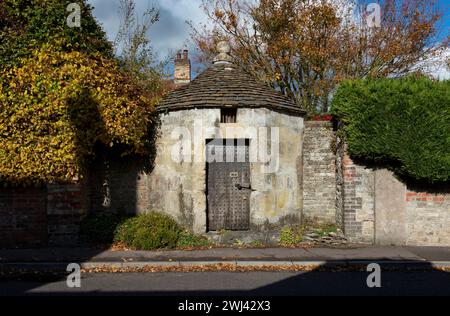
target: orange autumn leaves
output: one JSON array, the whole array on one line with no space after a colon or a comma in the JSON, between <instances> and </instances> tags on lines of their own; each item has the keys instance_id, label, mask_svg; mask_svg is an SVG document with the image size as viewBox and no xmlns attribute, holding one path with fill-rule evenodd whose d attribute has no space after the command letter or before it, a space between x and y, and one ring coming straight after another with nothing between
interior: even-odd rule
<instances>
[{"instance_id":1,"label":"orange autumn leaves","mask_svg":"<svg viewBox=\"0 0 450 316\"><path fill-rule=\"evenodd\" d=\"M135 84L131 76L120 70L114 61L104 58L100 54L88 55L77 51L69 52L60 51L49 45L45 45L40 49L36 50L30 58L22 60L20 66L2 70L0 80L0 180L15 183L26 183L68 181L82 178L89 156L93 154L94 144L99 143L109 146L123 146L128 152L141 153L145 152L147 144L147 133L152 114L155 97Z\"/></svg>"},{"instance_id":2,"label":"orange autumn leaves","mask_svg":"<svg viewBox=\"0 0 450 316\"><path fill-rule=\"evenodd\" d=\"M316 112L323 113L329 110L331 97L336 87L342 80L354 78L400 76L416 70L416 66L424 59L440 53L447 42L436 42L435 36L437 23L443 17L434 5L434 1L424 0L386 0L381 3L381 27L369 28L365 22L367 13L363 7L354 6L352 0L204 0L203 6L213 25L193 29L193 38L202 52L199 61L210 60L215 53L215 43L225 38L231 42L236 63L252 75L293 99L300 106L312 114Z\"/></svg>"}]
</instances>

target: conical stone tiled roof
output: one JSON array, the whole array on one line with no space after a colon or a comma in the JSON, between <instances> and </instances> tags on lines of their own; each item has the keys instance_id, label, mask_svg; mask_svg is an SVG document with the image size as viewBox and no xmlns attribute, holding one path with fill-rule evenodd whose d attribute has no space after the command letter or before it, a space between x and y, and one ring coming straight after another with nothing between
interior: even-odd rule
<instances>
[{"instance_id":1,"label":"conical stone tiled roof","mask_svg":"<svg viewBox=\"0 0 450 316\"><path fill-rule=\"evenodd\" d=\"M163 112L197 108L235 107L240 108L266 108L301 115L306 114L293 101L267 86L259 82L229 62L217 62L209 68L190 83L175 90L164 97L158 108L158 112Z\"/></svg>"}]
</instances>

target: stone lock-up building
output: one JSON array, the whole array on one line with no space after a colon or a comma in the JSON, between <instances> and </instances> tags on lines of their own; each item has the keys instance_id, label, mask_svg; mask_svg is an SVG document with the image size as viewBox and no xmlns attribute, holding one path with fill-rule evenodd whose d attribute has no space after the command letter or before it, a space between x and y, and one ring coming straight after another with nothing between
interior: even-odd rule
<instances>
[{"instance_id":1,"label":"stone lock-up building","mask_svg":"<svg viewBox=\"0 0 450 316\"><path fill-rule=\"evenodd\" d=\"M210 67L191 82L180 87L165 97L159 107L160 121L154 171L149 175L150 197L154 209L162 211L172 216L197 233L226 230L238 231L257 230L264 224L276 224L286 222L300 222L302 195L301 186L301 171L303 120L304 113L292 101L252 78L233 64L229 54L230 48L225 42L218 45L219 53ZM190 67L187 62L176 63L176 73L189 73L177 67Z\"/></svg>"}]
</instances>

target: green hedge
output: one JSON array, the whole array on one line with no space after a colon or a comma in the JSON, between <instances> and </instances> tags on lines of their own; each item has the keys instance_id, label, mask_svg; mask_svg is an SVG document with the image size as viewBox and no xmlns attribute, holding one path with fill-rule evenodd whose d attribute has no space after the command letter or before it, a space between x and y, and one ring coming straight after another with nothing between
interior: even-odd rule
<instances>
[{"instance_id":1,"label":"green hedge","mask_svg":"<svg viewBox=\"0 0 450 316\"><path fill-rule=\"evenodd\" d=\"M435 81L422 77L410 77L399 79L378 79L350 81L341 84L333 99L331 111L335 118L342 123L349 153L353 157L380 164L394 171L399 175L422 182L433 183L442 183L450 180L450 81Z\"/></svg>"}]
</instances>

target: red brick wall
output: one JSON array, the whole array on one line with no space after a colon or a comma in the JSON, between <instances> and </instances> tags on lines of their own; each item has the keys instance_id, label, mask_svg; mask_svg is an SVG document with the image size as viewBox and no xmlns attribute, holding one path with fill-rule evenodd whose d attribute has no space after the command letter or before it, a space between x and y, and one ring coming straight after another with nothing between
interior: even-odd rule
<instances>
[{"instance_id":1,"label":"red brick wall","mask_svg":"<svg viewBox=\"0 0 450 316\"><path fill-rule=\"evenodd\" d=\"M86 212L87 200L85 187L81 184L73 183L75 184L66 184L62 185L58 184L48 185L47 204L48 232L50 245L62 245L66 246L75 245L78 243L79 231L79 225L83 216Z\"/></svg>"},{"instance_id":2,"label":"red brick wall","mask_svg":"<svg viewBox=\"0 0 450 316\"><path fill-rule=\"evenodd\" d=\"M445 200L446 196L442 194L435 194L423 192L416 192L408 191L405 198L407 203L408 202L438 202L436 203L442 202L442 204Z\"/></svg>"},{"instance_id":3,"label":"red brick wall","mask_svg":"<svg viewBox=\"0 0 450 316\"><path fill-rule=\"evenodd\" d=\"M37 246L45 246L47 243L47 221L46 198L46 188L2 188L0 191L0 247L19 247L24 246L28 247Z\"/></svg>"},{"instance_id":4,"label":"red brick wall","mask_svg":"<svg viewBox=\"0 0 450 316\"><path fill-rule=\"evenodd\" d=\"M62 246L76 245L78 241L79 229L79 224L82 217L85 213L87 202L83 184L67 184L61 185L57 185L50 185L40 188L29 187L25 188L14 188L6 187L0 188L0 247L5 248L28 247L41 247L49 245Z\"/></svg>"},{"instance_id":5,"label":"red brick wall","mask_svg":"<svg viewBox=\"0 0 450 316\"><path fill-rule=\"evenodd\" d=\"M374 239L374 208L375 180L373 171L361 165L357 164L345 153L342 162L343 175L341 193L343 197L344 231L347 237L351 241L358 242L373 243Z\"/></svg>"}]
</instances>

